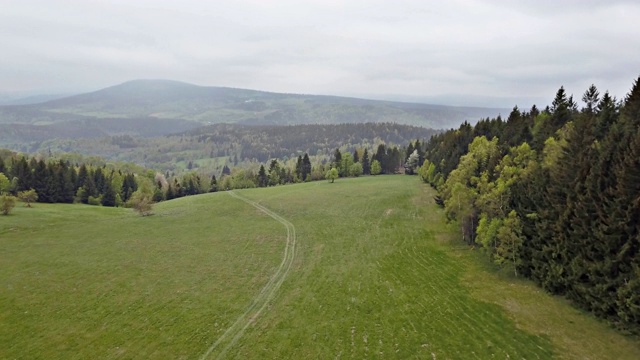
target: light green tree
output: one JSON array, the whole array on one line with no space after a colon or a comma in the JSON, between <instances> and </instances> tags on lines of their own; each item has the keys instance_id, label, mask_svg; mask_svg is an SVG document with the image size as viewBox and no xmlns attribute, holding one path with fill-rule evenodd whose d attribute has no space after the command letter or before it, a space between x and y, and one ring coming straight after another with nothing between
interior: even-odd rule
<instances>
[{"instance_id":1,"label":"light green tree","mask_svg":"<svg viewBox=\"0 0 640 360\"><path fill-rule=\"evenodd\" d=\"M3 194L8 192L11 186L11 182L9 180L4 174L5 173L0 172L0 194Z\"/></svg>"},{"instance_id":2,"label":"light green tree","mask_svg":"<svg viewBox=\"0 0 640 360\"><path fill-rule=\"evenodd\" d=\"M0 212L4 215L8 215L15 206L16 201L16 197L8 195L4 195L0 196Z\"/></svg>"},{"instance_id":3,"label":"light green tree","mask_svg":"<svg viewBox=\"0 0 640 360\"><path fill-rule=\"evenodd\" d=\"M335 167L333 168L332 168L326 173L325 178L331 182L332 184L339 176L338 171Z\"/></svg>"},{"instance_id":4,"label":"light green tree","mask_svg":"<svg viewBox=\"0 0 640 360\"><path fill-rule=\"evenodd\" d=\"M152 214L153 204L152 195L142 192L136 191L128 201L127 204L142 216L148 216Z\"/></svg>"},{"instance_id":5,"label":"light green tree","mask_svg":"<svg viewBox=\"0 0 640 360\"><path fill-rule=\"evenodd\" d=\"M340 167L339 171L339 175L345 177L350 176L350 171L351 167L354 163L352 154L348 152L346 152L346 153L342 155Z\"/></svg>"},{"instance_id":6,"label":"light green tree","mask_svg":"<svg viewBox=\"0 0 640 360\"><path fill-rule=\"evenodd\" d=\"M474 203L477 197L477 193L474 188L468 187L461 183L453 185L448 199L445 199L445 212L450 219L455 219L461 227L463 237L463 241L470 243L474 242L477 213Z\"/></svg>"},{"instance_id":7,"label":"light green tree","mask_svg":"<svg viewBox=\"0 0 640 360\"><path fill-rule=\"evenodd\" d=\"M151 173L151 177L140 177L136 178L138 189L132 194L131 198L127 201L127 205L132 208L136 211L143 216L147 216L152 214L154 188L153 179L154 173Z\"/></svg>"},{"instance_id":8,"label":"light green tree","mask_svg":"<svg viewBox=\"0 0 640 360\"><path fill-rule=\"evenodd\" d=\"M517 266L520 265L521 261L519 254L523 244L522 233L522 226L519 218L516 212L512 210L504 221L497 234L498 245L496 247L496 252L494 258L495 263L501 265L509 264L510 263L513 268L515 276L517 276Z\"/></svg>"},{"instance_id":9,"label":"light green tree","mask_svg":"<svg viewBox=\"0 0 640 360\"><path fill-rule=\"evenodd\" d=\"M371 164L371 175L378 175L380 174L382 169L381 166L380 162L377 160L373 160Z\"/></svg>"},{"instance_id":10,"label":"light green tree","mask_svg":"<svg viewBox=\"0 0 640 360\"><path fill-rule=\"evenodd\" d=\"M37 201L38 197L38 196L37 192L33 189L28 190L22 191L18 193L18 198L22 201L26 203L25 207L31 207L31 203Z\"/></svg>"},{"instance_id":11,"label":"light green tree","mask_svg":"<svg viewBox=\"0 0 640 360\"><path fill-rule=\"evenodd\" d=\"M352 164L349 171L349 175L353 177L358 177L362 175L363 173L363 167L361 163L357 162L357 163Z\"/></svg>"},{"instance_id":12,"label":"light green tree","mask_svg":"<svg viewBox=\"0 0 640 360\"><path fill-rule=\"evenodd\" d=\"M508 249L513 248L514 240L513 233L519 234L519 220L516 213L510 208L512 193L511 189L514 184L529 176L537 165L536 154L526 142L519 146L511 148L508 154L503 157L495 168L497 178L494 182L489 180L488 172L484 171L481 175L475 178L473 182L478 193L474 206L480 211L480 220L478 224L476 242L482 245L495 262L501 265L505 262L504 252ZM512 256L507 260L519 265L518 252L507 254Z\"/></svg>"}]
</instances>

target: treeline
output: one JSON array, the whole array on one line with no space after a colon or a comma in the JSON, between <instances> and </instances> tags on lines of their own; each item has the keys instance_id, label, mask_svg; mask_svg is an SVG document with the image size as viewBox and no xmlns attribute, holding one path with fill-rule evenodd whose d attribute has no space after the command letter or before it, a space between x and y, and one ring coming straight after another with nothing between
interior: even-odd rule
<instances>
[{"instance_id":1,"label":"treeline","mask_svg":"<svg viewBox=\"0 0 640 360\"><path fill-rule=\"evenodd\" d=\"M98 167L84 164L76 166L64 160L50 161L46 162L42 159L38 160L34 157L18 156L14 154L6 158L0 157L0 193L15 195L24 191L34 190L37 195L37 201L47 203L69 203L78 202L87 204L109 206L120 206L129 200L138 187L138 182L134 174L106 168L106 166Z\"/></svg>"},{"instance_id":2,"label":"treeline","mask_svg":"<svg viewBox=\"0 0 640 360\"><path fill-rule=\"evenodd\" d=\"M370 155L368 149L357 149L352 152L342 152L336 148L329 162L311 162L311 157L306 153L288 161L273 159L266 163L252 168L237 167L232 169L225 165L219 178L214 175L209 179L193 172L185 175L180 182L176 177L173 181L166 181L164 175L156 174L156 186L154 194L154 201L169 200L181 196L236 189L274 186L328 179L333 180L342 177L357 177L363 175L393 174L401 171L404 164L405 150L395 146L387 146L381 143L374 154ZM334 172L336 177L331 178Z\"/></svg>"},{"instance_id":3,"label":"treeline","mask_svg":"<svg viewBox=\"0 0 640 360\"><path fill-rule=\"evenodd\" d=\"M551 106L540 111L534 106L528 111L520 111L516 106L505 122L499 118L482 120L475 127L465 123L459 128L432 137L425 147L425 160L419 172L424 180L437 188L440 194L436 201L443 205L449 218L454 219L461 225L463 241L483 247L494 262L532 279L549 292L566 296L579 306L623 329L636 333L640 331L640 162L640 77L624 100L618 101L606 92L601 96L596 87L592 85L581 98L585 105L581 109L562 87L558 90Z\"/></svg>"},{"instance_id":4,"label":"treeline","mask_svg":"<svg viewBox=\"0 0 640 360\"><path fill-rule=\"evenodd\" d=\"M336 148L328 162L315 158L313 164L307 152L293 159L272 159L264 164L255 163L250 166L229 167L225 165L219 176L191 171L181 176L171 176L168 172L164 174L125 163L108 167L101 158L76 156L72 154L61 154L58 159L30 157L19 155L8 150L0 150L0 194L17 195L25 191L34 190L37 202L54 203L79 203L108 206L133 206L128 203L137 193L136 201L142 201L148 204L188 196L223 190L272 186L336 178L396 173L401 171L408 150L414 148L411 144L407 149L379 144L374 154L370 155L368 148L356 148L353 153ZM122 136L117 141L133 143L133 138ZM137 172L127 171L134 168ZM330 178L335 171L335 178Z\"/></svg>"}]
</instances>

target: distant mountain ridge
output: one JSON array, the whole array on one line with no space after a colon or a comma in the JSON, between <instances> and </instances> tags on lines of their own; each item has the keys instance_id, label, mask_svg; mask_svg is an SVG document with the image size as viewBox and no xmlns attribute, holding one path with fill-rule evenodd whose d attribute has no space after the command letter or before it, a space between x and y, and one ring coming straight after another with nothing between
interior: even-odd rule
<instances>
[{"instance_id":1,"label":"distant mountain ridge","mask_svg":"<svg viewBox=\"0 0 640 360\"><path fill-rule=\"evenodd\" d=\"M219 123L235 123L253 125L335 124L342 123L389 122L440 129L456 127L465 120L474 123L479 119L508 113L510 109L449 106L362 99L336 96L291 94L222 87L200 86L172 80L135 80L96 91L35 104L0 106L0 124L50 125L56 123L71 121L105 119L137 119L150 118L185 121L191 121L204 125Z\"/></svg>"}]
</instances>

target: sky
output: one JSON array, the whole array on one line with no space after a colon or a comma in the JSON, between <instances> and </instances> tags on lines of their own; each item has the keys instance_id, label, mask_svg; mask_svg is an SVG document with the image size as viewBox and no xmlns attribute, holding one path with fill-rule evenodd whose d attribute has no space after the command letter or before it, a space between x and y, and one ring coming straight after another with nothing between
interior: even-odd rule
<instances>
[{"instance_id":1,"label":"sky","mask_svg":"<svg viewBox=\"0 0 640 360\"><path fill-rule=\"evenodd\" d=\"M170 79L206 86L222 86L291 93L338 95L458 105L514 107L544 106L550 103L561 85L578 100L591 84L620 98L627 94L640 73L640 0L530 0L480 1L284 0L197 1L129 0L93 1L22 0L3 2L0 23L0 93L28 94L76 93L96 90L135 79Z\"/></svg>"}]
</instances>

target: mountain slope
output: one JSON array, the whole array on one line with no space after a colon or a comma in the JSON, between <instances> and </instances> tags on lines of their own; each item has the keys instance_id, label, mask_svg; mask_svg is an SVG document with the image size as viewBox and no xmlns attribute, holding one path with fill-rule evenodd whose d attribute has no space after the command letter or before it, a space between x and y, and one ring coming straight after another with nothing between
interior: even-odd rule
<instances>
[{"instance_id":1,"label":"mountain slope","mask_svg":"<svg viewBox=\"0 0 640 360\"><path fill-rule=\"evenodd\" d=\"M391 122L435 128L454 127L466 120L472 122L485 117L494 117L500 113L507 113L509 109L446 106L373 100L331 96L287 94L219 87L207 87L166 80L136 80L86 94L82 94L38 104L0 107L0 123L47 124L71 120L113 118L157 118L195 121L203 124L224 123L234 123L272 125L357 123L364 122Z\"/></svg>"}]
</instances>

